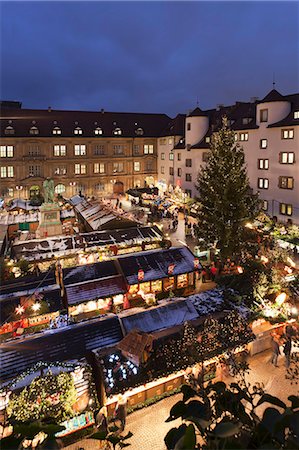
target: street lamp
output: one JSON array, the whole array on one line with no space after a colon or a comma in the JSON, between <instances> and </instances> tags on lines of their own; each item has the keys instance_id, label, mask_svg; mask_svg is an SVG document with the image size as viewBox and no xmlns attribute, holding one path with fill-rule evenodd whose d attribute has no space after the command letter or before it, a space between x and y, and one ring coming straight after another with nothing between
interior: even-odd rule
<instances>
[{"instance_id":1,"label":"street lamp","mask_svg":"<svg viewBox=\"0 0 299 450\"><path fill-rule=\"evenodd\" d=\"M23 186L22 185L18 185L17 184L16 189L18 192L18 197L20 200L20 192L23 188Z\"/></svg>"}]
</instances>

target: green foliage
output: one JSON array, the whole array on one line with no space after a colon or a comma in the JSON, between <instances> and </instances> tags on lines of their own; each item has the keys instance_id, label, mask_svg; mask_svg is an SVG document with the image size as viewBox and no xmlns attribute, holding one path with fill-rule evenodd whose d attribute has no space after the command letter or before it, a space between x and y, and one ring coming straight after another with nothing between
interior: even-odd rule
<instances>
[{"instance_id":1,"label":"green foliage","mask_svg":"<svg viewBox=\"0 0 299 450\"><path fill-rule=\"evenodd\" d=\"M258 212L258 201L257 196L252 194L246 170L244 151L235 141L235 133L227 128L227 120L223 118L223 125L219 132L213 133L210 155L206 166L202 168L198 175L197 188L199 195L200 207L198 217L199 221L198 236L204 239L207 244L216 242L223 258L230 257L240 254L244 243L243 236L245 223L255 217Z\"/></svg>"},{"instance_id":2,"label":"green foliage","mask_svg":"<svg viewBox=\"0 0 299 450\"><path fill-rule=\"evenodd\" d=\"M110 443L111 444L113 449L119 448L121 449L131 445L129 444L131 443L125 442L129 439L134 435L130 432L129 432L124 436L123 437L120 433L120 429L118 427L114 426L109 428L108 432L103 431L97 432L88 437L89 439L93 439L103 441L107 443L108 444L107 448L111 448Z\"/></svg>"},{"instance_id":3,"label":"green foliage","mask_svg":"<svg viewBox=\"0 0 299 450\"><path fill-rule=\"evenodd\" d=\"M195 391L188 386L182 386L183 399L173 406L166 421L170 422L181 417L182 423L179 427L173 428L166 435L164 441L168 450L189 448L188 450L200 449L204 450L237 449L294 449L299 447L299 397L294 395L288 398L290 404L288 406L278 398L264 392L263 387L257 384L253 386L247 385L241 370L239 383L232 383L228 386L222 382L208 385L205 390ZM264 404L271 404L265 410L261 418L257 413L257 408Z\"/></svg>"},{"instance_id":4,"label":"green foliage","mask_svg":"<svg viewBox=\"0 0 299 450\"><path fill-rule=\"evenodd\" d=\"M25 422L34 420L50 418L61 422L73 416L72 406L76 402L77 394L72 376L68 373L62 372L54 376L50 371L47 375L38 377L33 380L30 385L26 387L19 393L13 394L10 399L7 409L8 417L21 422Z\"/></svg>"}]
</instances>

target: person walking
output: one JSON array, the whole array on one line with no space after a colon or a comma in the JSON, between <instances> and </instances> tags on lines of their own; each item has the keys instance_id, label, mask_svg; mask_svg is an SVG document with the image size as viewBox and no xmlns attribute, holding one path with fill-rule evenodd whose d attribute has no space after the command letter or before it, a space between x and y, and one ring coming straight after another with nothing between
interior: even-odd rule
<instances>
[{"instance_id":1,"label":"person walking","mask_svg":"<svg viewBox=\"0 0 299 450\"><path fill-rule=\"evenodd\" d=\"M126 423L127 409L127 400L124 395L119 394L118 397L118 401L117 405L115 409L115 420L119 420L121 422L121 426L120 430L121 432L124 431Z\"/></svg>"},{"instance_id":2,"label":"person walking","mask_svg":"<svg viewBox=\"0 0 299 450\"><path fill-rule=\"evenodd\" d=\"M285 355L285 364L286 368L289 368L290 364L290 358L291 354L292 342L291 338L288 336L287 335L284 346L283 351Z\"/></svg>"},{"instance_id":3,"label":"person walking","mask_svg":"<svg viewBox=\"0 0 299 450\"><path fill-rule=\"evenodd\" d=\"M280 354L279 340L277 335L274 333L272 334L271 335L272 339L271 340L271 344L272 354L271 363L276 367L278 367L277 361Z\"/></svg>"}]
</instances>

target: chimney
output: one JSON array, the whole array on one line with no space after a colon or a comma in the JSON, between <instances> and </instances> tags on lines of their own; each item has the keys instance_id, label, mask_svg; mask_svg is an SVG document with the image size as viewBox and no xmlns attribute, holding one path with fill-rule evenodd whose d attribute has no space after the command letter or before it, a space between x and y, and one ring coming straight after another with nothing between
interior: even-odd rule
<instances>
[{"instance_id":1,"label":"chimney","mask_svg":"<svg viewBox=\"0 0 299 450\"><path fill-rule=\"evenodd\" d=\"M52 110L51 106L48 106L48 112L50 113Z\"/></svg>"},{"instance_id":2,"label":"chimney","mask_svg":"<svg viewBox=\"0 0 299 450\"><path fill-rule=\"evenodd\" d=\"M250 100L251 103L255 103L259 98L260 97L251 97Z\"/></svg>"},{"instance_id":3,"label":"chimney","mask_svg":"<svg viewBox=\"0 0 299 450\"><path fill-rule=\"evenodd\" d=\"M216 109L217 111L221 111L219 110L224 107L224 104L217 104Z\"/></svg>"}]
</instances>

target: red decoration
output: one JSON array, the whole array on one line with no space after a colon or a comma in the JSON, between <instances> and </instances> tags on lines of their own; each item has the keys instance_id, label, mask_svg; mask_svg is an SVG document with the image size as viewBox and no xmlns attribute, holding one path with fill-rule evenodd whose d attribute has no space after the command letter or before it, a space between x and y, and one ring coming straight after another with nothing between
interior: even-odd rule
<instances>
[{"instance_id":1,"label":"red decoration","mask_svg":"<svg viewBox=\"0 0 299 450\"><path fill-rule=\"evenodd\" d=\"M199 268L199 260L200 259L196 258L194 260L194 268L197 269Z\"/></svg>"},{"instance_id":2,"label":"red decoration","mask_svg":"<svg viewBox=\"0 0 299 450\"><path fill-rule=\"evenodd\" d=\"M173 274L174 268L175 268L175 264L170 264L168 267L168 273L169 275Z\"/></svg>"},{"instance_id":3,"label":"red decoration","mask_svg":"<svg viewBox=\"0 0 299 450\"><path fill-rule=\"evenodd\" d=\"M138 281L142 281L144 278L144 271L141 269L139 269L138 272Z\"/></svg>"}]
</instances>

